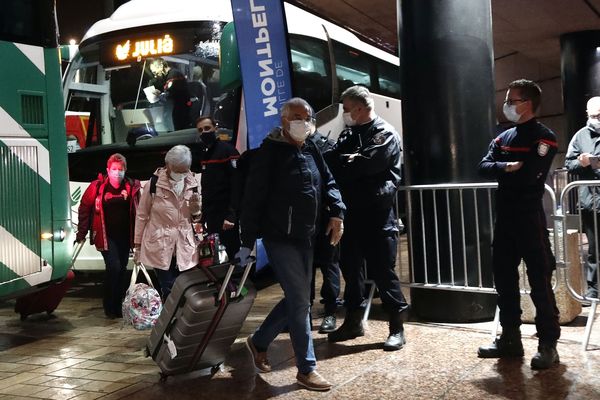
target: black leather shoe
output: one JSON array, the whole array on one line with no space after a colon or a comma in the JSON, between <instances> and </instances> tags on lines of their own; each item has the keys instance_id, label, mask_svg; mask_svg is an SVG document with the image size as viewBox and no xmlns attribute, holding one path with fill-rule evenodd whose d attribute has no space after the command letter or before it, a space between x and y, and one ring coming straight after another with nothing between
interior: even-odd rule
<instances>
[{"instance_id":1,"label":"black leather shoe","mask_svg":"<svg viewBox=\"0 0 600 400\"><path fill-rule=\"evenodd\" d=\"M336 327L336 317L333 315L326 315L323 319L320 325L318 332L321 333L329 333L335 331Z\"/></svg>"},{"instance_id":2,"label":"black leather shoe","mask_svg":"<svg viewBox=\"0 0 600 400\"><path fill-rule=\"evenodd\" d=\"M345 319L340 328L332 332L328 333L328 341L333 342L339 342L353 339L360 336L364 336L364 330L362 322L362 312L358 311L355 311L348 314Z\"/></svg>"},{"instance_id":3,"label":"black leather shoe","mask_svg":"<svg viewBox=\"0 0 600 400\"><path fill-rule=\"evenodd\" d=\"M558 353L556 349L556 344L548 345L540 344L538 347L538 351L533 357L531 361L531 369L546 369L550 368L554 364L556 364L560 362Z\"/></svg>"},{"instance_id":4,"label":"black leather shoe","mask_svg":"<svg viewBox=\"0 0 600 400\"><path fill-rule=\"evenodd\" d=\"M403 347L406 342L404 335L404 331L399 332L394 334L390 334L385 342L383 347L384 351L394 351L399 350Z\"/></svg>"},{"instance_id":5,"label":"black leather shoe","mask_svg":"<svg viewBox=\"0 0 600 400\"><path fill-rule=\"evenodd\" d=\"M481 346L478 350L478 357L483 358L495 358L518 357L524 357L524 351L521 339L519 334L519 337L510 337L502 336L498 338L489 346Z\"/></svg>"}]
</instances>

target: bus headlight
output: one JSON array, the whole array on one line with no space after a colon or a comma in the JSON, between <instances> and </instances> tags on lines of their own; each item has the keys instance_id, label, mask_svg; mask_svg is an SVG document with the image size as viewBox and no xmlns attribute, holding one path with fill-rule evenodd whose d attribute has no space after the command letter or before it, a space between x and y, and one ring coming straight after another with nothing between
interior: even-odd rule
<instances>
[{"instance_id":1,"label":"bus headlight","mask_svg":"<svg viewBox=\"0 0 600 400\"><path fill-rule=\"evenodd\" d=\"M59 229L53 233L47 232L43 232L41 235L41 239L46 240L52 240L62 242L66 237L66 233L63 227Z\"/></svg>"}]
</instances>

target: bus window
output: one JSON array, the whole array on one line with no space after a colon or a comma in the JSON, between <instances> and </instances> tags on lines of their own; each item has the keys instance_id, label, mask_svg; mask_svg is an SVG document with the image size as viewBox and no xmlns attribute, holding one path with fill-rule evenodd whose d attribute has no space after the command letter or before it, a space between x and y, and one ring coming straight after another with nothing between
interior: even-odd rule
<instances>
[{"instance_id":1,"label":"bus window","mask_svg":"<svg viewBox=\"0 0 600 400\"><path fill-rule=\"evenodd\" d=\"M331 90L330 79L328 76L329 67L326 43L309 38L291 34L290 38L291 56L293 71L293 83L294 95L306 99L316 112L328 106L331 102Z\"/></svg>"},{"instance_id":2,"label":"bus window","mask_svg":"<svg viewBox=\"0 0 600 400\"><path fill-rule=\"evenodd\" d=\"M399 67L391 64L380 63L377 65L378 75L379 93L383 95L395 98L400 98L400 72Z\"/></svg>"},{"instance_id":3,"label":"bus window","mask_svg":"<svg viewBox=\"0 0 600 400\"><path fill-rule=\"evenodd\" d=\"M349 87L358 84L365 86L372 90L371 79L371 58L367 57L358 50L349 47L334 41L334 53L336 65L336 71L339 84L340 94Z\"/></svg>"},{"instance_id":4,"label":"bus window","mask_svg":"<svg viewBox=\"0 0 600 400\"><path fill-rule=\"evenodd\" d=\"M78 83L82 83L97 84L97 74L98 64L93 65L83 66L77 69L73 77L73 82Z\"/></svg>"}]
</instances>

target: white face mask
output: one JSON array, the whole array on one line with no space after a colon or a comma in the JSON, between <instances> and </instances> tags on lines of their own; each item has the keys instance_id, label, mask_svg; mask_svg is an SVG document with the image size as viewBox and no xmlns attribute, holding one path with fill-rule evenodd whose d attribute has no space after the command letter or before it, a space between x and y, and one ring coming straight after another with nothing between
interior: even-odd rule
<instances>
[{"instance_id":1,"label":"white face mask","mask_svg":"<svg viewBox=\"0 0 600 400\"><path fill-rule=\"evenodd\" d=\"M187 172L181 173L174 172L170 172L170 179L176 182L179 182L184 180L187 175Z\"/></svg>"},{"instance_id":2,"label":"white face mask","mask_svg":"<svg viewBox=\"0 0 600 400\"><path fill-rule=\"evenodd\" d=\"M588 118L587 122L587 126L598 132L600 132L600 120L598 119L592 118Z\"/></svg>"},{"instance_id":3,"label":"white face mask","mask_svg":"<svg viewBox=\"0 0 600 400\"><path fill-rule=\"evenodd\" d=\"M119 182L120 182L124 179L125 173L125 171L119 170L108 170L108 175L110 179L116 180Z\"/></svg>"},{"instance_id":4,"label":"white face mask","mask_svg":"<svg viewBox=\"0 0 600 400\"><path fill-rule=\"evenodd\" d=\"M506 118L510 121L516 123L520 120L522 114L517 113L516 109L517 105L511 105L509 106L508 104L504 103L503 108L503 112Z\"/></svg>"},{"instance_id":5,"label":"white face mask","mask_svg":"<svg viewBox=\"0 0 600 400\"><path fill-rule=\"evenodd\" d=\"M346 126L347 126L351 127L356 125L356 120L352 119L351 114L351 112L346 112L344 113L343 114L343 120Z\"/></svg>"},{"instance_id":6,"label":"white face mask","mask_svg":"<svg viewBox=\"0 0 600 400\"><path fill-rule=\"evenodd\" d=\"M290 121L289 132L288 132L292 139L298 142L303 142L311 133L312 129L310 123L302 120L293 120L295 121Z\"/></svg>"}]
</instances>

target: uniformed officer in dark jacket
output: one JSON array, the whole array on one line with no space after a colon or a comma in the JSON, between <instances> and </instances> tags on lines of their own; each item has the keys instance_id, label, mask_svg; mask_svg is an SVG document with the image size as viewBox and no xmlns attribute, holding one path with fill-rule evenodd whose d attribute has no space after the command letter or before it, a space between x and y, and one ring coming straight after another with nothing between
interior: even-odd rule
<instances>
[{"instance_id":1,"label":"uniformed officer in dark jacket","mask_svg":"<svg viewBox=\"0 0 600 400\"><path fill-rule=\"evenodd\" d=\"M565 165L569 172L576 174L579 180L600 180L600 166L596 158L593 165L590 157L600 157L600 96L590 98L587 104L587 111L588 119L586 125L573 136L569 145L565 161ZM582 209L581 214L583 229L588 240L588 256L586 264L586 275L588 286L586 297L593 298L598 298L598 274L596 249L597 245L597 234L596 229L600 229L600 186L588 186L579 188L579 202Z\"/></svg>"},{"instance_id":2,"label":"uniformed officer in dark jacket","mask_svg":"<svg viewBox=\"0 0 600 400\"><path fill-rule=\"evenodd\" d=\"M206 225L207 233L218 233L221 242L225 247L229 258L231 261L240 247L239 230L237 222L238 218L236 207L237 175L237 162L239 158L239 153L232 145L219 139L216 133L216 124L213 118L209 116L200 116L196 122L196 127L199 133L201 168L202 220Z\"/></svg>"},{"instance_id":3,"label":"uniformed officer in dark jacket","mask_svg":"<svg viewBox=\"0 0 600 400\"><path fill-rule=\"evenodd\" d=\"M523 258L526 265L532 300L536 308L535 320L539 342L538 351L531 360L531 367L535 369L545 369L560 361L555 345L560 336L559 315L551 282L552 274L555 267L555 260L551 250L543 205L544 185L553 158L557 150L557 139L553 132L535 119L535 112L540 104L541 90L537 84L529 80L521 79L511 83L507 92L503 110L505 117L518 125L503 132L491 142L488 153L479 164L479 171L485 177L498 179L498 188L496 194L496 216L493 245L493 274L498 297L502 335L490 345L479 347L478 356L484 358L522 357L524 353L520 335L521 315L518 266Z\"/></svg>"},{"instance_id":4,"label":"uniformed officer in dark jacket","mask_svg":"<svg viewBox=\"0 0 600 400\"><path fill-rule=\"evenodd\" d=\"M344 201L349 208L345 219L346 231L341 243L340 267L346 283L344 295L344 302L347 310L345 320L341 327L328 335L329 341L338 342L365 335L362 323L365 283L364 266L366 262L368 277L374 281L380 294L383 305L389 316L389 335L384 345L384 350L391 351L401 349L405 343L402 312L408 309L408 305L401 291L395 267L399 231L394 203L401 176L401 138L392 126L374 113L374 102L367 88L360 86L351 86L341 95L345 122L348 127L341 135L333 150L326 154L326 159L341 190Z\"/></svg>"},{"instance_id":5,"label":"uniformed officer in dark jacket","mask_svg":"<svg viewBox=\"0 0 600 400\"><path fill-rule=\"evenodd\" d=\"M310 141L305 141L314 131L314 119L309 104L301 98L292 98L283 105L281 113L282 125L270 132L252 159L242 202L240 223L242 246L235 257L242 266L249 261L250 250L257 238L261 236L271 266L284 292L284 297L271 311L259 328L247 339L246 344L253 358L255 367L262 372L269 372L271 368L267 356L267 348L284 328L288 327L298 369L297 382L311 390L330 390L331 384L317 373L309 314L310 308L310 289L313 266L314 239L321 216L328 220L327 232L331 245L336 245L341 237L343 227L342 220L345 208L336 184L321 154ZM327 210L327 215L320 215L323 210Z\"/></svg>"},{"instance_id":6,"label":"uniformed officer in dark jacket","mask_svg":"<svg viewBox=\"0 0 600 400\"><path fill-rule=\"evenodd\" d=\"M315 286L316 270L320 268L323 278L322 285L320 290L325 314L319 328L319 333L328 333L336 330L336 313L339 302L338 298L340 293L339 246L331 245L328 235L325 234L328 221L322 217L320 222L315 241L314 257L313 266L314 264L311 291L311 303L315 297ZM315 133L308 138L322 154L332 149L335 144L334 141L316 131Z\"/></svg>"},{"instance_id":7,"label":"uniformed officer in dark jacket","mask_svg":"<svg viewBox=\"0 0 600 400\"><path fill-rule=\"evenodd\" d=\"M161 58L157 58L151 62L150 69L154 76L148 83L156 88L155 94L164 102L168 100L172 100L172 119L174 130L180 130L190 128L193 121L190 116L191 98L187 80L184 74L175 68L171 68L167 62Z\"/></svg>"}]
</instances>

